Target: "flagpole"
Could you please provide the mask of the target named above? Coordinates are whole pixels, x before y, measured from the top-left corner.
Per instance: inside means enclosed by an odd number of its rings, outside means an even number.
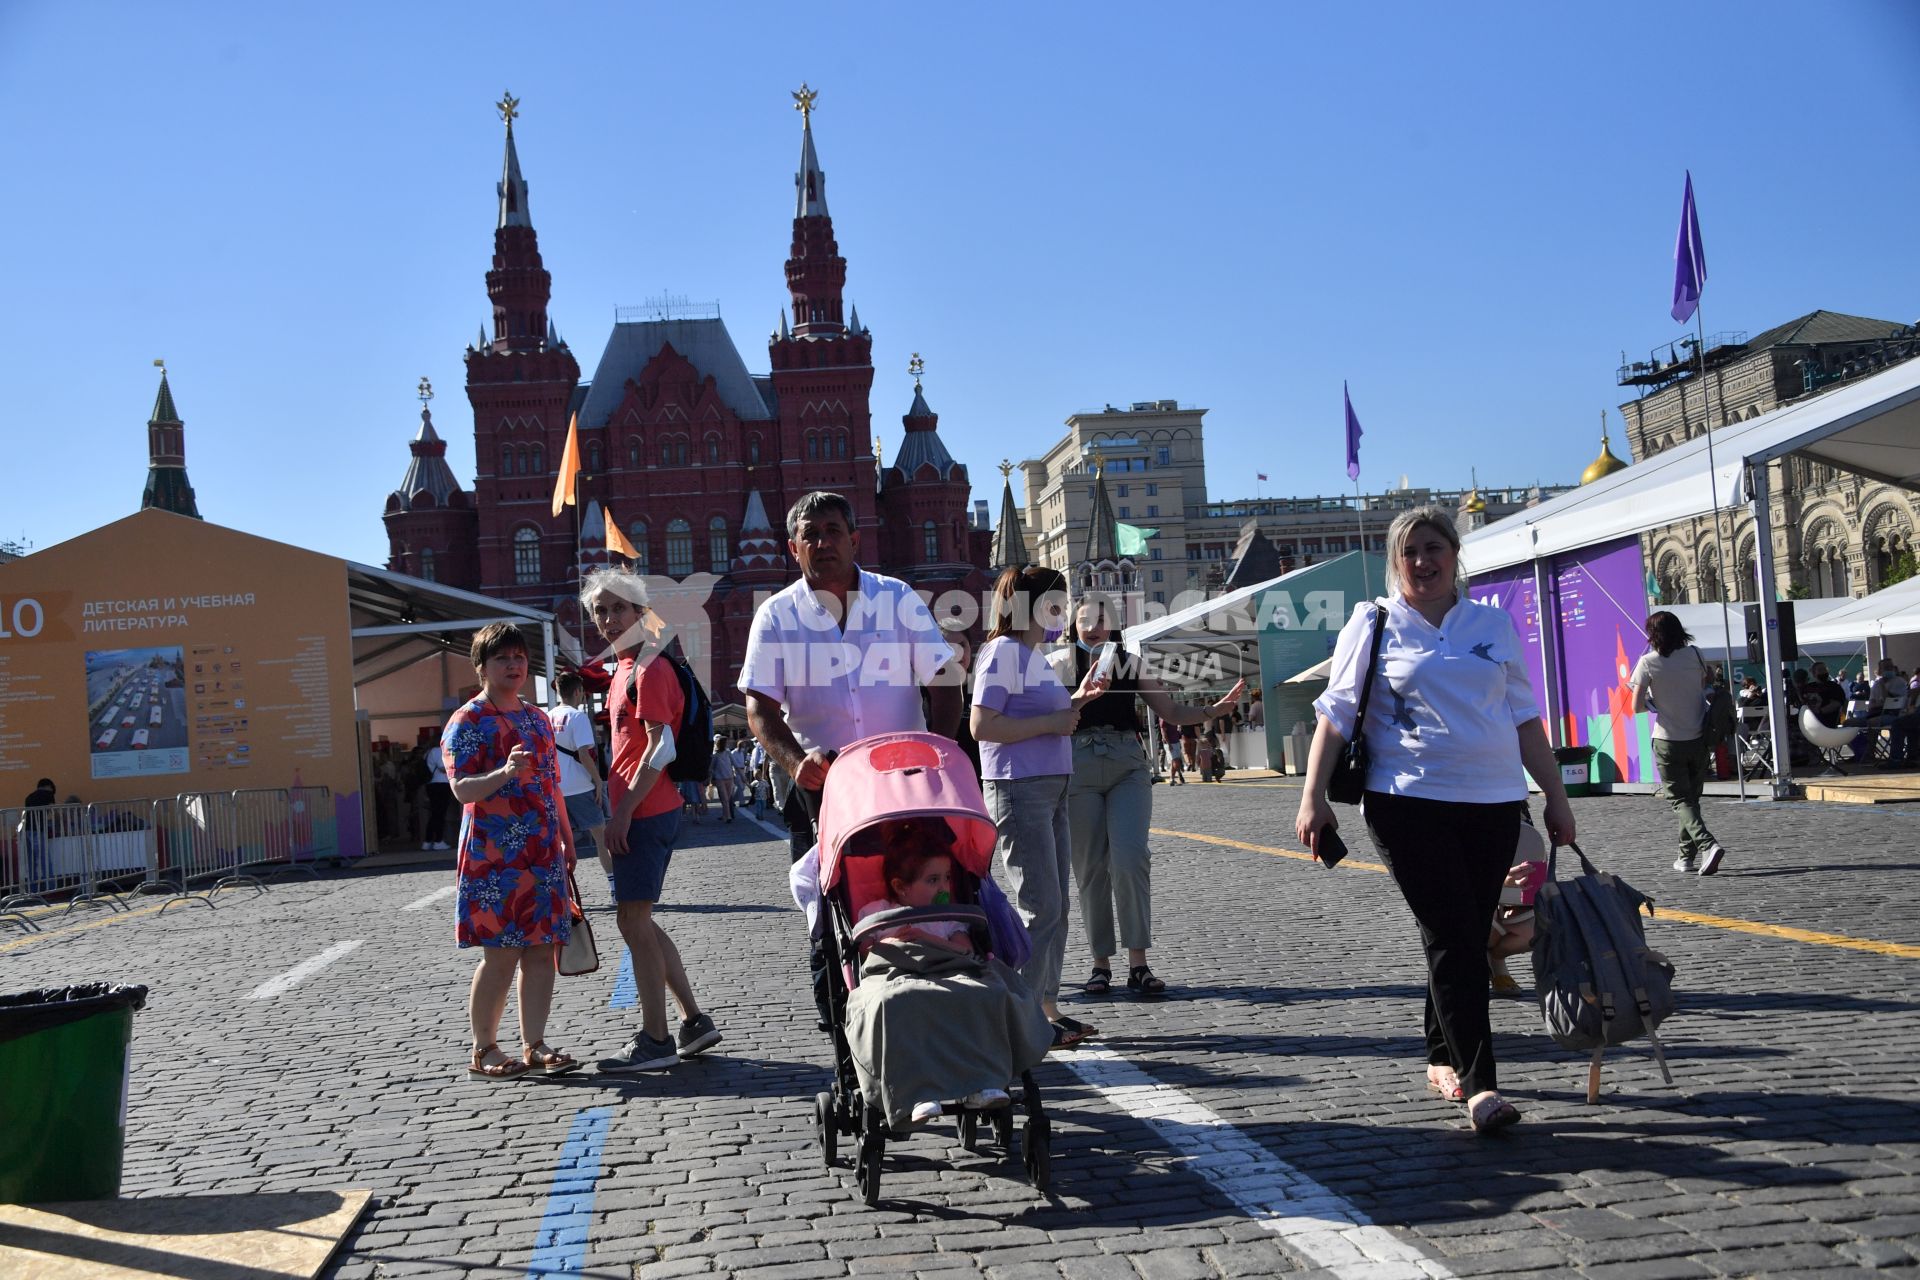
[[[1356,509],[1360,538],[1361,565],[1363,578],[1363,592],[1371,598],[1370,579],[1368,569],[1364,513],[1364,501],[1361,495],[1359,479],[1355,478],[1354,483],[1356,502]]]
[[[1728,681],[1728,693],[1731,697],[1731,681],[1730,672],[1733,656],[1729,615],[1726,600],[1728,575],[1732,568],[1725,556],[1721,537],[1717,488],[1717,469],[1715,465],[1709,392],[1705,355],[1703,312],[1696,301],[1695,309],[1697,352],[1702,390],[1702,411],[1706,429],[1706,448],[1709,467],[1710,493],[1713,509],[1711,517],[1718,570],[1716,577],[1717,596],[1715,603],[1720,608],[1725,652],[1722,670]],[[1745,772],[1740,763],[1737,737],[1733,746],[1734,766],[1740,799],[1746,802]],[[1756,593],[1761,589],[1756,583]]]

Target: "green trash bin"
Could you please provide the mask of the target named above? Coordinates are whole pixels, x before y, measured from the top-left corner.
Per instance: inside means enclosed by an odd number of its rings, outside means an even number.
[[[1592,762],[1597,752],[1592,745],[1559,748],[1553,749],[1568,797],[1580,797],[1595,794],[1595,785],[1591,780]]]
[[[146,987],[97,983],[0,995],[0,1204],[116,1198],[122,1169],[132,1014],[145,1005]]]

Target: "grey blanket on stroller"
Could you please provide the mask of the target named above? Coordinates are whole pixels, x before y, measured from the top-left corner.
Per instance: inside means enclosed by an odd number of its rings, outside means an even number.
[[[875,943],[860,968],[861,983],[848,995],[845,1029],[864,1100],[884,1113],[891,1128],[905,1127],[917,1102],[956,1100],[981,1089],[1002,1088],[1040,1062],[1051,1045],[1052,1029],[1037,999],[1015,972],[996,959],[954,952],[917,940],[889,940]]]

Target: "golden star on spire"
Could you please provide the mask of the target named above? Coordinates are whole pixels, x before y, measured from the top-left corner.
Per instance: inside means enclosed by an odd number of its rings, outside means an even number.
[[[503,98],[495,104],[497,110],[506,124],[509,133],[511,133],[513,120],[519,115],[517,108],[521,101],[513,97],[510,92],[503,91]]]
[[[998,469],[1004,480],[1008,478],[1013,468],[1013,464],[1008,459],[1003,459],[998,465]]]
[[[795,100],[795,109],[800,111],[803,115],[803,128],[810,128],[810,116],[818,95],[817,91],[811,91],[805,81],[798,91],[792,91],[792,96]]]

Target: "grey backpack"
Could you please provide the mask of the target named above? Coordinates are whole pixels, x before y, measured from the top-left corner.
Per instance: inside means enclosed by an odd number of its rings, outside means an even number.
[[[1583,874],[1564,882],[1553,879],[1557,848],[1549,854],[1548,878],[1536,894],[1532,962],[1543,1021],[1550,1036],[1564,1048],[1592,1053],[1587,1092],[1589,1102],[1597,1100],[1601,1055],[1607,1047],[1645,1036],[1668,1084],[1673,1082],[1656,1029],[1676,1008],[1672,985],[1675,969],[1665,956],[1647,945],[1638,912],[1643,906],[1651,916],[1653,900],[1613,874],[1597,871],[1577,845],[1569,845],[1581,863]]]

